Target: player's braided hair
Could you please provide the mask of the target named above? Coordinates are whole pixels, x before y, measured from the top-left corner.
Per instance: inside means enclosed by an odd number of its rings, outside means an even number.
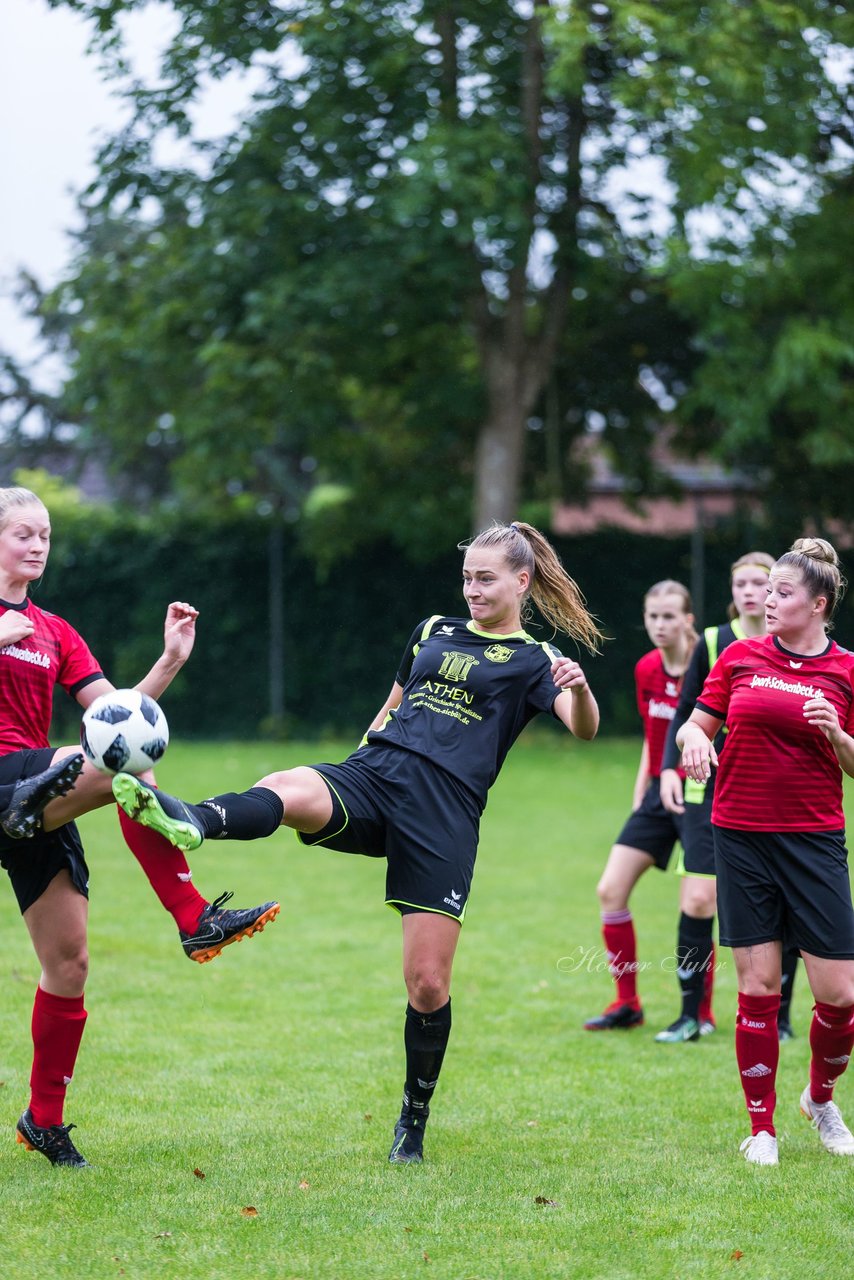
[[[515,521],[510,524],[496,522],[478,534],[469,542],[459,544],[460,549],[493,548],[503,551],[509,568],[515,572],[526,568],[531,576],[530,596],[547,622],[587,648],[592,653],[597,653],[605,638],[594,617],[587,608],[585,598],[576,583],[566,572],[555,550],[543,534],[534,527],[521,521]],[[526,603],[521,617],[526,622],[531,616],[530,605]]]
[[[25,488],[17,487],[0,487],[0,530],[4,527],[11,516],[11,512],[13,508],[35,505],[43,506],[42,500],[33,492]]]
[[[800,570],[806,587],[812,598],[824,595],[827,599],[824,617],[826,629],[831,630],[834,615],[848,585],[841,571],[839,559],[836,550],[827,540],[817,537],[805,537],[796,540],[790,549],[777,560],[777,565],[788,565]]]

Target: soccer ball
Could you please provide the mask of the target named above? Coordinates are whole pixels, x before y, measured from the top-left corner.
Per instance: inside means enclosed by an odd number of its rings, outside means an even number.
[[[108,774],[123,772],[139,774],[153,767],[163,756],[169,741],[167,721],[158,703],[152,698],[136,689],[124,689],[109,692],[95,699],[84,712],[81,725],[81,746],[85,756],[97,769]]]

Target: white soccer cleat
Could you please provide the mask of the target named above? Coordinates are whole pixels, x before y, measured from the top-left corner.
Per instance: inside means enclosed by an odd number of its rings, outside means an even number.
[[[854,1156],[854,1136],[843,1121],[839,1108],[833,1101],[818,1103],[811,1098],[809,1085],[802,1092],[800,1100],[800,1109],[803,1115],[811,1121],[812,1125],[817,1131],[823,1145],[831,1154]]]
[[[763,1165],[775,1165],[779,1163],[777,1138],[766,1131],[761,1131],[758,1133],[750,1136],[742,1142],[739,1149],[748,1162]]]

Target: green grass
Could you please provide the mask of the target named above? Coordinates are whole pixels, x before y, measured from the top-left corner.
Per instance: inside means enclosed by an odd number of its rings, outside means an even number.
[[[6,1137],[0,1144],[4,1275],[22,1278],[157,1277],[216,1280],[234,1277],[483,1280],[702,1278],[836,1280],[854,1246],[851,1194],[854,1161],[827,1156],[796,1109],[808,1063],[809,990],[800,971],[792,1011],[798,1039],[781,1047],[778,1117],[782,1162],[777,1170],[748,1167],[736,1152],[747,1129],[732,1046],[735,982],[728,951],[718,978],[719,1034],[692,1046],[659,1046],[651,1038],[678,1010],[672,965],[677,899],[676,877],[649,873],[635,894],[647,1026],[632,1033],[593,1037],[580,1026],[611,998],[602,962],[594,885],[626,812],[638,743],[579,743],[532,735],[515,749],[491,797],[453,988],[455,1025],[427,1136],[427,1162],[420,1168],[390,1167],[386,1160],[403,1077],[399,921],[383,904],[383,866],[372,861],[301,848],[288,831],[258,844],[209,844],[193,856],[195,879],[208,896],[233,887],[237,906],[279,896],[283,915],[264,935],[230,948],[210,966],[191,966],[121,840],[113,811],[92,815],[81,823],[92,869],[90,1018],[67,1110],[92,1171],[57,1171],[13,1143],[13,1126],[27,1095],[30,1011],[37,970],[9,890],[0,906],[0,967],[6,992],[0,1017],[0,1086]],[[273,766],[342,757],[346,745],[280,746],[173,746],[161,772],[163,785],[192,797],[249,784]],[[839,1099],[854,1114],[851,1083],[845,1080]],[[589,964],[568,964],[591,948]]]

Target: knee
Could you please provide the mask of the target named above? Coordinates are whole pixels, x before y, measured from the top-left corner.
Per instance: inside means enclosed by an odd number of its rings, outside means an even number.
[[[601,910],[606,913],[626,909],[629,895],[622,886],[616,883],[605,874],[595,887]]]
[[[708,919],[714,916],[716,911],[716,888],[714,880],[705,881],[689,877],[683,883],[683,891],[681,897],[681,909],[686,915],[700,919]]]
[[[443,975],[433,972],[415,971],[406,975],[407,998],[412,1007],[422,1013],[431,1013],[444,1006],[449,999],[449,982]]]
[[[89,964],[88,950],[85,943],[78,946],[65,947],[50,956],[43,959],[42,967],[50,989],[55,994],[72,997],[82,993],[88,976]]]

